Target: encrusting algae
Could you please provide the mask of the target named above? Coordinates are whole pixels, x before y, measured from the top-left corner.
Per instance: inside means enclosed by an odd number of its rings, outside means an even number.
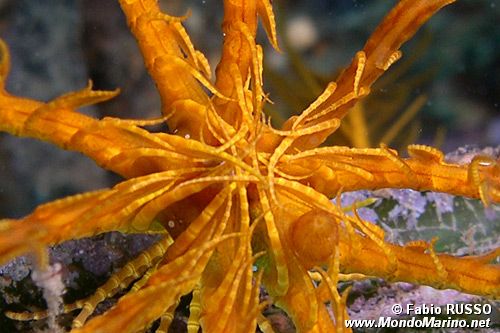
[[[10,64],[7,46],[1,42],[0,129],[15,135],[37,138],[89,156],[99,165],[128,179],[111,188],[77,195],[39,206],[33,213],[19,220],[4,219],[0,225],[0,258],[3,263],[28,252],[34,254],[41,272],[48,266],[46,246],[110,231],[129,233],[160,232],[165,237],[120,270],[90,298],[65,306],[65,311],[82,310],[73,322],[73,332],[136,332],[146,330],[154,320],[161,319],[157,332],[167,332],[180,296],[193,292],[187,332],[238,332],[273,331],[261,310],[269,304],[259,299],[262,284],[274,304],[288,312],[299,332],[344,332],[347,315],[345,304],[348,290],[340,294],[335,286],[353,273],[444,288],[497,298],[500,293],[500,268],[491,262],[500,255],[500,247],[481,256],[457,257],[435,253],[432,242],[412,242],[403,246],[385,242],[383,230],[330,200],[344,192],[364,189],[399,188],[434,191],[481,199],[486,206],[500,202],[500,167],[497,160],[477,155],[468,166],[446,163],[440,150],[422,145],[409,145],[407,159],[383,144],[378,148],[352,148],[341,146],[319,146],[338,128],[343,117],[362,97],[367,96],[374,81],[402,56],[399,48],[423,23],[451,0],[401,1],[388,14],[350,64],[302,113],[287,120],[281,129],[273,129],[262,113],[268,99],[262,88],[263,49],[254,41],[259,17],[273,46],[278,49],[273,12],[269,1],[224,1],[223,52],[213,81],[207,59],[192,44],[182,24],[184,17],[173,17],[161,12],[155,0],[123,0],[119,1],[142,52],[147,69],[156,84],[162,103],[162,117],[148,121],[113,118],[95,119],[74,111],[79,107],[109,100],[119,91],[97,91],[88,86],[45,103],[8,94],[3,88]],[[112,309],[87,321],[97,304],[139,279]],[[171,133],[152,133],[144,128],[164,121]],[[12,318],[23,320],[44,317],[43,313],[8,313]]]

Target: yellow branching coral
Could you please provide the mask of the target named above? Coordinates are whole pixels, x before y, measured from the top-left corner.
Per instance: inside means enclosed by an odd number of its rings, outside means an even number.
[[[262,115],[266,97],[262,87],[262,47],[254,42],[259,16],[273,46],[278,48],[273,12],[269,0],[247,1],[224,1],[224,45],[214,81],[204,55],[195,49],[182,25],[184,18],[170,16],[161,12],[155,0],[119,0],[127,21],[140,46],[147,69],[156,83],[162,102],[162,117],[153,120],[95,119],[76,112],[75,108],[112,99],[119,91],[94,91],[90,83],[84,90],[69,93],[46,103],[11,95],[2,88],[9,69],[9,55],[5,44],[1,43],[0,129],[18,136],[28,136],[51,142],[63,148],[84,153],[101,166],[128,179],[111,188],[73,196],[39,206],[33,213],[19,220],[4,220],[0,226],[0,259],[4,262],[24,253],[34,253],[42,270],[47,263],[45,246],[114,230],[131,233],[162,229],[165,238],[127,265],[89,298],[66,306],[66,310],[83,309],[73,323],[73,332],[138,332],[161,317],[159,331],[166,332],[180,297],[193,291],[188,329],[195,333],[200,325],[204,332],[254,332],[257,325],[268,332],[271,328],[261,313],[265,304],[259,300],[260,285],[264,285],[274,303],[290,314],[299,332],[343,332],[346,294],[339,294],[336,288],[341,273],[359,273],[397,281],[405,281],[495,297],[500,294],[500,268],[489,263],[500,254],[500,248],[481,256],[459,258],[434,252],[432,244],[414,243],[403,246],[387,243],[380,228],[354,215],[345,214],[343,208],[329,200],[343,192],[362,189],[399,188],[437,191],[481,199],[485,204],[498,203],[500,199],[500,168],[498,161],[478,156],[468,166],[445,163],[441,152],[431,147],[416,145],[408,146],[408,159],[382,144],[381,148],[361,149],[337,146],[319,147],[338,127],[350,108],[370,92],[370,85],[402,55],[399,49],[429,17],[451,0],[400,1],[386,17],[348,67],[305,111],[287,120],[280,130],[272,128]],[[86,321],[97,304],[139,277],[131,290],[108,312]],[[165,121],[172,133],[151,133],[144,126]],[[44,314],[10,313],[11,317],[21,319],[38,318]],[[327,304],[334,309],[334,318],[330,315]]]

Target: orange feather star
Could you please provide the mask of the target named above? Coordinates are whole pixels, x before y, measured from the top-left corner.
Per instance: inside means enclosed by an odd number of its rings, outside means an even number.
[[[363,149],[335,146],[319,147],[336,129],[351,107],[370,92],[370,87],[401,55],[400,48],[432,14],[453,0],[400,1],[382,22],[346,70],[301,114],[290,118],[279,131],[264,120],[263,108],[267,98],[262,89],[262,47],[255,42],[257,18],[261,19],[272,45],[278,48],[273,12],[269,1],[224,1],[224,43],[215,81],[210,78],[211,71],[203,54],[195,49],[182,25],[183,18],[169,16],[161,12],[155,0],[119,0],[127,21],[140,46],[147,69],[155,82],[162,101],[162,118],[154,120],[95,119],[74,111],[77,107],[109,100],[119,91],[94,91],[91,86],[45,103],[8,94],[2,87],[9,69],[8,49],[1,42],[0,130],[19,136],[34,137],[89,156],[99,165],[128,179],[111,188],[69,197],[39,206],[33,213],[19,220],[4,220],[0,226],[0,260],[4,262],[27,252],[36,253],[41,269],[47,264],[45,246],[109,231],[144,232],[161,227],[165,238],[128,264],[90,298],[65,307],[67,311],[83,308],[73,323],[74,332],[134,332],[145,329],[158,318],[162,319],[158,332],[167,331],[180,296],[194,291],[187,331],[197,332],[200,324],[204,332],[254,332],[257,325],[265,332],[273,331],[261,312],[266,303],[259,302],[260,285],[264,285],[274,303],[289,314],[300,332],[344,332],[345,297],[335,289],[341,273],[355,272],[396,281],[405,281],[495,297],[500,294],[500,268],[489,263],[500,254],[500,249],[479,257],[456,257],[435,253],[431,244],[401,246],[387,243],[380,228],[358,217],[345,214],[343,208],[329,200],[343,192],[363,189],[398,188],[437,191],[480,199],[486,204],[500,202],[500,168],[498,161],[478,156],[468,166],[445,163],[442,152],[434,148],[420,145],[408,146],[409,158],[401,158],[396,151],[386,147]],[[114,294],[125,282],[141,278],[108,312],[87,321],[97,303]],[[149,132],[142,127],[164,121],[173,134]],[[9,313],[11,317],[19,319],[39,318],[45,314]],[[334,318],[330,316],[327,304],[333,304]]]

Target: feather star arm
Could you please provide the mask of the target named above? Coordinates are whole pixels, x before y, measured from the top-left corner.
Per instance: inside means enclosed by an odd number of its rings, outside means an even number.
[[[193,153],[183,154],[179,152],[178,146],[192,147],[193,144],[183,138],[166,134],[154,134],[142,129],[138,126],[162,122],[162,119],[149,121],[145,120],[133,121],[111,118],[106,118],[99,120],[74,111],[75,108],[107,100],[117,95],[119,91],[98,91],[92,90],[90,85],[84,89],[61,96],[47,103],[40,102],[32,99],[14,96],[6,92],[4,88],[10,65],[8,49],[4,42],[0,40],[0,48],[1,56],[0,69],[2,74],[0,78],[0,130],[16,135],[35,138],[50,142],[65,149],[81,152],[94,160],[101,166],[127,178],[145,175],[149,173],[192,166],[203,159],[193,160]]]
[[[455,1],[453,0],[417,1],[409,0],[401,0],[389,13],[368,40],[363,49],[357,53],[349,67],[342,72],[336,81],[329,84],[315,103],[319,104],[313,109],[298,116],[292,117],[283,124],[283,129],[296,128],[300,126],[311,125],[336,118],[341,120],[358,100],[369,94],[371,85],[395,62],[401,57],[400,46],[411,38],[420,27],[441,8]],[[319,146],[334,130],[328,130],[323,132],[314,140],[299,139],[293,146],[301,150],[309,149]]]
[[[202,53],[195,50],[186,32],[181,24],[182,18],[175,18],[162,13],[156,0],[119,0],[121,7],[126,16],[128,24],[137,41],[143,56],[146,67],[155,82],[162,101],[162,111],[165,116],[169,116],[168,125],[173,132],[177,132],[181,135],[190,134],[194,139],[199,133],[196,127],[203,123],[205,116],[205,109],[210,102],[208,96],[203,90],[199,82],[216,92],[209,81],[210,69]],[[199,107],[186,109],[186,105],[178,102],[187,100],[196,103]]]
[[[410,158],[400,158],[396,152],[383,146],[379,149],[362,149],[343,147],[329,147],[319,148],[301,153],[285,155],[282,162],[279,166],[284,173],[299,176],[302,169],[306,171],[304,162],[309,165],[305,175],[302,170],[303,181],[309,184],[318,191],[330,197],[335,196],[341,188],[344,192],[363,189],[404,188],[422,191],[427,190],[481,199],[487,205],[491,202],[496,203],[500,202],[500,164],[492,158],[478,156],[468,165],[460,165],[445,163],[442,152],[434,148],[421,145],[410,145],[408,149]]]

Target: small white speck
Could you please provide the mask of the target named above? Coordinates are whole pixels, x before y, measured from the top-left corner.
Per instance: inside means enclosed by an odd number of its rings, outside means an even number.
[[[167,223],[169,228],[174,228],[175,226],[175,222],[173,220],[169,220],[171,221],[167,221],[169,222]]]
[[[185,137],[185,139],[190,139],[190,134],[187,134],[183,137]]]
[[[287,37],[290,43],[294,48],[299,50],[303,50],[307,49],[311,47],[318,41],[319,35],[316,27],[314,22],[311,17],[307,16],[299,16],[291,19],[288,23],[287,29],[286,31]]]

